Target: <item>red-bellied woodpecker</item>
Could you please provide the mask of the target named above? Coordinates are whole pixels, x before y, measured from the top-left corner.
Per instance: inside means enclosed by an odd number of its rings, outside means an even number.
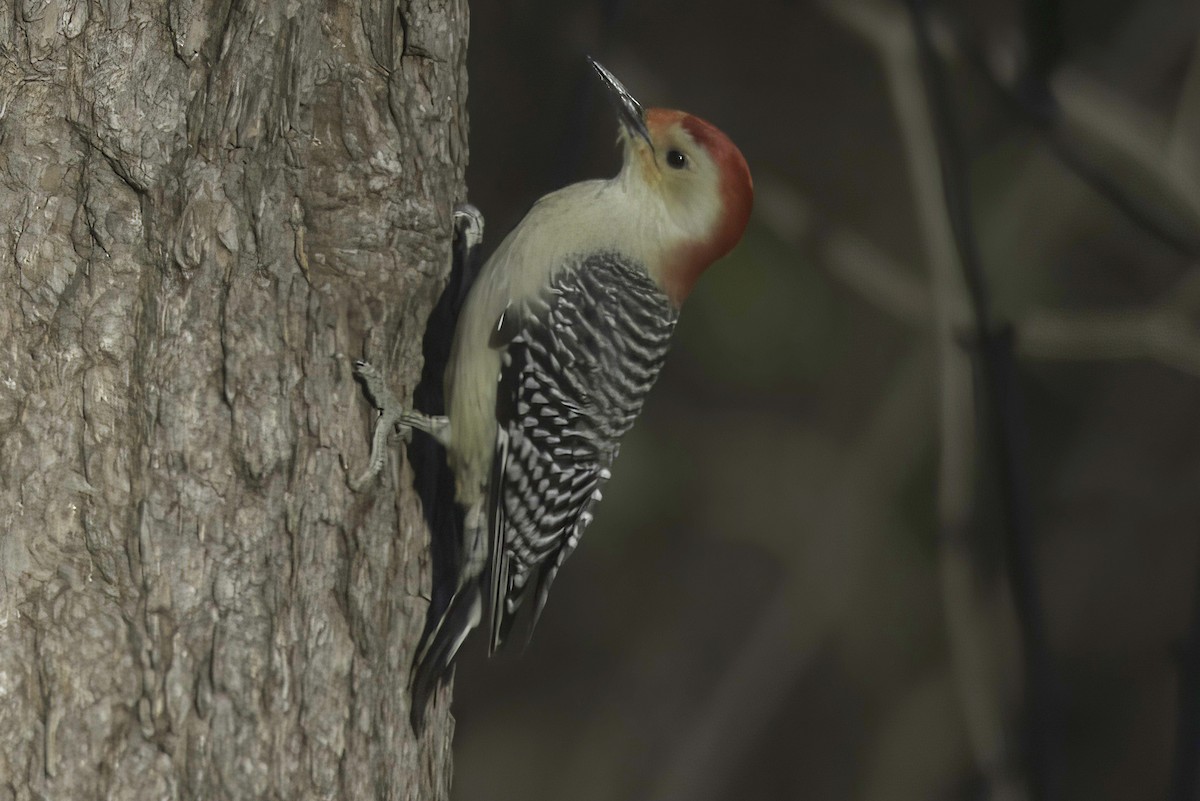
[[[447,417],[434,417],[386,408],[393,403],[376,370],[361,362],[357,369],[384,414],[380,426],[408,425],[430,433],[445,446],[464,520],[461,567],[454,595],[415,659],[412,681],[413,722],[419,729],[427,700],[469,631],[488,614],[489,654],[502,644],[525,597],[534,594],[531,628],[544,607],[553,579],[590,521],[623,436],[632,425],[662,366],[681,305],[703,271],[740,241],[750,213],[753,191],[748,166],[738,149],[719,129],[688,113],[654,108],[646,111],[607,69],[592,62],[617,108],[624,162],[615,179],[579,182],[543,197],[498,247],[472,287],[460,316],[445,378]],[[371,469],[377,470],[383,458],[375,452]]]

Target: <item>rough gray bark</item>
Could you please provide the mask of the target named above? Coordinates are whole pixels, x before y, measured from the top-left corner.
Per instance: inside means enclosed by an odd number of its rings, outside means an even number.
[[[451,723],[442,698],[420,743],[408,729],[407,667],[425,615],[426,533],[400,457],[368,491],[354,495],[346,480],[366,465],[370,411],[349,370],[354,357],[369,356],[408,394],[418,378],[423,323],[446,277],[452,205],[464,196],[466,0],[309,2],[254,0],[0,0],[0,799],[444,798],[448,793]]]

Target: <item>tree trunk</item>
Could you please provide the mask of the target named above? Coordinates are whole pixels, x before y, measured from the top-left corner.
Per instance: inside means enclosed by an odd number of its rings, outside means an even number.
[[[423,324],[447,275],[452,206],[464,196],[467,2],[170,0],[0,0],[0,799],[443,798],[448,794],[451,724],[444,700],[434,706],[421,742],[408,729],[407,671],[427,603],[426,532],[398,450],[382,479],[355,495],[347,480],[366,466],[371,412],[350,370],[354,357],[369,356],[406,395],[419,377]]]

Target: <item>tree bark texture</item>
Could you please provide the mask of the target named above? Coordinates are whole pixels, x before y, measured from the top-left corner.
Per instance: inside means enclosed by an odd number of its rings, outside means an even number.
[[[425,612],[427,536],[398,451],[384,477],[356,495],[347,480],[366,466],[371,414],[349,368],[362,355],[388,371],[398,392],[408,394],[419,377],[423,324],[447,276],[452,207],[464,196],[466,0],[336,0],[0,0],[0,799],[440,799],[448,795],[451,721],[442,698],[421,741],[408,728],[407,670]]]

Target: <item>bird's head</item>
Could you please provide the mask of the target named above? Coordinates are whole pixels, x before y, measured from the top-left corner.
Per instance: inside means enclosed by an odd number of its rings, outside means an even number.
[[[680,305],[702,273],[715,261],[729,252],[739,242],[747,225],[753,201],[752,179],[746,161],[732,141],[714,125],[686,112],[656,108],[646,110],[605,67],[591,60],[617,109],[625,155],[624,176],[661,204],[665,219],[669,220],[668,249],[658,277],[670,298]]]

